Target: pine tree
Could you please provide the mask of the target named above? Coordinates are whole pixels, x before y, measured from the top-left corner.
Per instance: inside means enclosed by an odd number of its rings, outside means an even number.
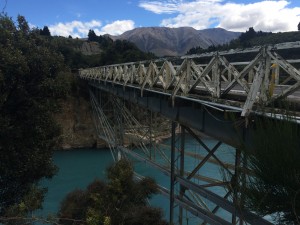
[[[91,41],[97,41],[98,39],[98,37],[93,30],[89,30],[88,36],[88,40]]]
[[[51,34],[48,27],[47,26],[43,26],[45,27],[41,30],[40,29],[40,34],[44,36],[51,36]]]

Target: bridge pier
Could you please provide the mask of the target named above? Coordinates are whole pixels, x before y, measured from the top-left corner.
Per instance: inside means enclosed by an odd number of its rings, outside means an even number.
[[[170,217],[169,221],[171,225],[172,224],[174,223],[174,208],[175,194],[174,190],[175,184],[175,154],[176,130],[176,125],[177,125],[175,121],[172,121],[172,123],[171,128],[172,126],[171,133],[171,156],[170,175]]]
[[[180,169],[179,174],[182,178],[184,176],[185,168],[185,129],[182,125],[180,128],[181,129],[180,136]],[[183,225],[183,207],[179,206],[179,225]],[[180,185],[180,189],[179,198],[182,199],[183,199],[184,193],[185,193],[185,189],[183,185],[181,183]]]

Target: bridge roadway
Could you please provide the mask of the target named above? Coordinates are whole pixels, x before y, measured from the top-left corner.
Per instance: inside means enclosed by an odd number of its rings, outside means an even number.
[[[156,112],[172,120],[172,134],[170,167],[166,168],[151,160],[147,159],[121,146],[117,148],[161,170],[170,177],[170,190],[161,187],[162,192],[170,197],[170,221],[173,222],[173,210],[175,202],[182,208],[203,219],[205,223],[222,225],[226,224],[245,224],[265,225],[272,224],[250,212],[238,209],[238,190],[228,191],[225,196],[218,196],[205,187],[221,186],[232,182],[232,179],[225,182],[199,176],[210,182],[202,185],[189,180],[196,175],[204,164],[208,163],[211,157],[234,177],[238,177],[241,166],[241,159],[239,148],[244,144],[251,147],[251,136],[254,131],[255,119],[259,116],[275,116],[267,111],[275,110],[277,119],[282,119],[281,109],[276,107],[281,98],[293,103],[297,109],[299,101],[300,74],[299,69],[300,59],[283,59],[279,54],[280,49],[300,48],[300,42],[238,51],[223,52],[178,58],[162,59],[151,61],[119,64],[80,70],[79,76],[88,81],[94,103],[101,100],[100,93],[109,93],[117,101],[116,97],[138,105],[152,112]],[[209,152],[191,172],[184,170],[184,137],[180,151],[180,173],[175,168],[175,122],[181,125],[182,130],[185,130]],[[234,170],[228,170],[227,166],[214,154],[222,142],[232,146],[236,148]],[[189,198],[188,190],[218,205],[211,212]],[[255,56],[247,62],[229,62],[226,57],[233,54],[246,54],[255,52]],[[193,130],[199,131],[219,141],[212,149],[208,148],[194,132]],[[232,213],[232,223],[230,223],[214,214],[220,208]],[[103,110],[96,107],[99,114],[98,119],[104,119]],[[117,146],[117,139],[113,138],[109,146]],[[176,181],[180,186],[180,192],[175,194]],[[102,137],[113,136],[116,130],[110,129],[110,134]],[[182,225],[182,210],[181,215],[178,223]],[[108,121],[100,121],[99,124],[108,124]],[[233,201],[227,200],[228,196],[232,196]],[[294,121],[298,122],[299,117],[295,116]],[[115,108],[107,104],[106,107]],[[270,107],[275,104],[275,108]]]
[[[116,95],[146,108],[154,112],[158,112],[165,116],[186,126],[193,128],[234,147],[239,147],[241,142],[251,144],[250,136],[252,123],[251,115],[268,111],[268,107],[281,99],[296,103],[295,109],[300,101],[299,89],[300,85],[299,59],[283,59],[277,51],[300,48],[300,42],[295,42],[266,47],[249,49],[189,56],[180,58],[162,59],[151,61],[119,64],[80,70],[78,76],[89,81],[91,86]],[[225,58],[231,55],[246,55],[254,52],[255,56],[247,62],[230,62]],[[274,109],[279,112],[276,116],[280,117],[280,109]],[[295,120],[299,119],[297,110]]]

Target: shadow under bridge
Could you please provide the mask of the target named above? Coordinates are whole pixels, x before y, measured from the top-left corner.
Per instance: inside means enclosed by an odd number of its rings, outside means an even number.
[[[242,224],[264,225],[273,223],[245,209],[243,194],[240,190],[246,180],[253,175],[247,168],[247,163],[242,156],[241,147],[245,145],[251,148],[252,142],[251,138],[254,131],[253,113],[256,117],[264,116],[257,110],[260,103],[265,107],[270,107],[273,103],[277,107],[277,102],[283,98],[297,105],[299,101],[300,73],[298,68],[300,63],[299,59],[283,59],[276,49],[283,49],[287,51],[300,47],[300,43],[287,44],[243,51],[247,58],[253,56],[250,62],[236,62],[232,61],[239,52],[227,52],[196,56],[187,56],[173,61],[141,62],[107,66],[79,71],[81,78],[88,80],[94,115],[95,125],[99,136],[106,141],[112,153],[112,157],[116,160],[120,157],[131,157],[145,163],[162,172],[166,177],[167,183],[160,184],[160,192],[169,198],[169,222],[176,224],[187,224],[187,217],[192,216],[196,217],[193,224],[210,224],[217,225]],[[158,138],[167,134],[169,138],[166,142]],[[206,60],[203,64],[200,59]],[[234,54],[230,59],[229,54]]]
[[[160,184],[160,192],[169,198],[170,203],[169,210],[170,222],[177,224],[186,224],[186,218],[193,216],[197,217],[192,224],[272,224],[264,219],[244,209],[241,201],[242,197],[236,188],[242,181],[235,178],[240,177],[239,171],[245,167],[239,148],[244,141],[249,141],[249,127],[246,129],[246,119],[240,116],[240,110],[230,106],[210,103],[200,100],[193,100],[179,96],[172,102],[169,94],[145,89],[142,97],[137,87],[129,85],[125,88],[121,85],[107,81],[89,81],[91,101],[93,107],[95,123],[99,137],[106,141],[112,152],[112,157],[116,160],[121,157],[129,157],[146,163],[164,174],[168,180],[167,184]],[[169,134],[169,141],[163,143],[156,135],[164,135]],[[138,107],[145,110],[140,112],[139,120],[134,112]],[[223,158],[224,151],[232,157]],[[215,140],[207,142],[207,137],[213,138]]]

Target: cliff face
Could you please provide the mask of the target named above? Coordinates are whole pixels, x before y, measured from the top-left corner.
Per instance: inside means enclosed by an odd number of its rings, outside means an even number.
[[[96,55],[101,53],[103,51],[100,48],[99,44],[96,42],[91,42],[85,41],[85,43],[84,41],[79,49],[82,53],[82,54],[87,55]]]
[[[60,112],[55,115],[55,119],[61,127],[62,131],[60,146],[60,149],[89,148],[100,148],[105,147],[105,142],[97,137],[95,127],[93,123],[92,110],[89,102],[82,97],[72,97],[68,97],[68,98],[60,104],[62,107]]]

